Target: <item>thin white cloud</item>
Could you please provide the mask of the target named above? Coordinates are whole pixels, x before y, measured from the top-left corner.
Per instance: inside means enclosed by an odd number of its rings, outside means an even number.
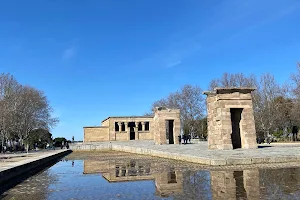
[[[181,64],[183,62],[181,60],[177,60],[179,61],[171,62],[168,64],[167,65],[168,68],[171,68]]]
[[[76,56],[77,52],[77,48],[75,47],[70,47],[66,49],[65,49],[62,54],[62,59],[65,60],[69,60]]]
[[[228,37],[226,41],[232,40],[239,36],[248,32],[249,31],[256,29],[265,25],[276,21],[287,16],[288,15],[292,14],[297,11],[300,7],[300,2],[296,2],[292,4],[282,5],[277,5],[269,9],[266,9],[266,7],[262,7],[266,10],[260,10],[261,17],[252,23],[245,26],[231,35],[232,36]],[[253,14],[252,16],[260,14],[256,12],[251,13]]]
[[[199,41],[194,40],[194,38],[188,38],[182,37],[182,39],[178,41],[171,41],[169,45],[165,48],[160,51],[141,60],[136,62],[137,63],[132,63],[126,67],[133,66],[141,66],[145,67],[149,66],[157,68],[171,68],[179,65],[183,63],[185,59],[201,49],[201,44],[200,46]]]
[[[207,20],[208,24],[204,27],[198,25],[198,21],[191,22],[192,30],[182,30],[182,32],[174,33],[170,38],[169,44],[164,47],[159,51],[133,63],[128,64],[128,66],[149,67],[154,68],[167,67],[169,68],[177,66],[184,63],[186,59],[202,51],[210,51],[219,47],[219,45],[232,39],[239,35],[260,27],[264,25],[275,21],[295,12],[300,7],[300,2],[296,0],[292,0],[280,1],[275,3],[271,0],[267,0],[263,1],[259,0],[225,0],[210,9],[211,17]],[[209,38],[215,38],[213,39],[207,39]]]

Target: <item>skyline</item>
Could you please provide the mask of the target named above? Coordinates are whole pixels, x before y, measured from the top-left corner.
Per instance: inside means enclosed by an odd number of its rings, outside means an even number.
[[[263,1],[240,1],[236,0],[203,2],[197,1],[113,1],[109,2],[97,1],[35,1],[16,1],[2,2],[0,8],[0,72],[11,73],[22,84],[27,84],[44,91],[54,109],[53,117],[59,117],[60,123],[51,131],[54,137],[65,136],[68,140],[74,135],[76,141],[83,138],[83,126],[100,125],[101,121],[110,116],[142,115],[149,110],[153,102],[177,90],[185,84],[197,85],[206,90],[211,79],[218,78],[225,72],[261,75],[268,72],[273,74],[279,83],[283,83],[290,78],[290,74],[296,72],[296,66],[300,59],[300,44],[299,40],[300,30],[298,23],[300,16],[300,2],[293,0]]]

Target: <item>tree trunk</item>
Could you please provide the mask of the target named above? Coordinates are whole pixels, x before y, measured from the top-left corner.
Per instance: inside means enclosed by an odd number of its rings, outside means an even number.
[[[26,150],[27,154],[29,150],[29,145],[30,144],[26,143]]]
[[[3,133],[2,136],[2,145],[1,152],[4,153],[4,142],[5,138]]]

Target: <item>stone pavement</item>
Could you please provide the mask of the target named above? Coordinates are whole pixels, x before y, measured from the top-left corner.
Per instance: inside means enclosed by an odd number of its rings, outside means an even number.
[[[62,149],[64,150],[52,150],[28,153],[6,154],[0,154],[0,172],[12,168],[25,164],[36,161],[40,159],[41,159],[58,154],[62,152],[67,151],[67,149]]]
[[[47,151],[33,151],[26,153],[24,152],[20,153],[22,152],[13,153],[9,152],[10,153],[0,153],[0,163],[2,162],[9,161],[13,161],[11,160],[3,160],[6,159],[11,159],[23,157],[31,157],[40,155]]]
[[[200,142],[195,144],[177,145],[155,145],[153,141],[126,141],[122,142],[110,142],[86,143],[71,145],[70,148],[74,151],[82,151],[105,150],[114,150],[127,152],[148,155],[172,159],[208,165],[247,165],[258,164],[277,163],[300,162],[300,143],[287,144],[283,143],[274,145],[275,143],[260,145],[258,146],[261,148],[253,149],[218,150],[208,150],[207,142]]]
[[[21,156],[22,154],[7,154],[0,159],[0,194],[16,182],[22,179],[21,177],[26,177],[35,173],[55,162],[61,157],[66,155],[72,151],[70,150],[65,149],[61,150],[52,150],[40,152],[25,154],[27,156]],[[12,156],[10,157],[6,156],[8,155]]]

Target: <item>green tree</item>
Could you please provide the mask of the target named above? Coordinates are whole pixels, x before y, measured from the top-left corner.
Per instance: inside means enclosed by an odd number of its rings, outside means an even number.
[[[45,148],[48,142],[49,145],[52,144],[52,135],[48,130],[39,128],[40,129],[35,129],[31,131],[28,138],[26,142],[27,142],[30,147],[33,147],[35,143],[36,144],[37,144],[39,148]]]
[[[58,137],[53,140],[56,147],[62,146],[61,145],[63,141],[65,143],[67,141],[66,138],[62,137]]]

